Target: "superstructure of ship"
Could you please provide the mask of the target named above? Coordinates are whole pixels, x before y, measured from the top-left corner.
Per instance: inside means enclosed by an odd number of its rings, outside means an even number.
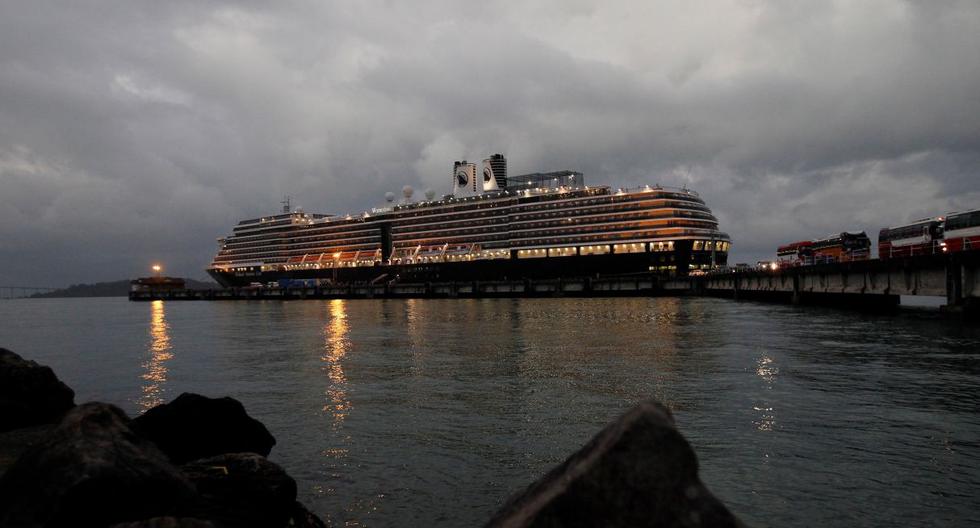
[[[403,189],[404,200],[396,205],[392,193],[387,194],[387,205],[356,215],[339,216],[291,210],[286,199],[282,213],[238,222],[230,236],[218,239],[219,251],[206,271],[226,288],[297,281],[322,284],[437,281],[508,280],[637,274],[684,275],[693,270],[706,270],[726,264],[731,242],[729,236],[718,229],[718,221],[695,191],[653,185],[632,189],[585,185],[583,173],[572,171],[537,173],[508,177],[505,157],[498,153],[482,161],[482,175],[476,163],[456,161],[452,170],[452,193],[437,199],[432,191],[427,191],[423,200],[414,201],[411,187]]]

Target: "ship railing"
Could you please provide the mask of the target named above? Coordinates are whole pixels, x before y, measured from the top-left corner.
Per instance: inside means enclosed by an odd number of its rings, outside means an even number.
[[[635,187],[629,187],[617,188],[615,194],[621,194],[641,192],[664,191],[689,195],[700,199],[700,196],[697,192],[684,187],[665,186],[660,184],[654,185],[643,185]]]

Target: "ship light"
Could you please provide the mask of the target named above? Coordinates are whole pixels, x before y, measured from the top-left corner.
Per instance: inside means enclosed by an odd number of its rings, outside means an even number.
[[[339,259],[341,255],[341,252],[338,251],[333,254],[334,258]]]

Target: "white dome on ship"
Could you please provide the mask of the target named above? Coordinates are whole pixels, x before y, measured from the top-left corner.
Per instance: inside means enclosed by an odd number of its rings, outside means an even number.
[[[425,193],[426,200],[431,201],[433,200],[435,196],[435,191],[430,188],[425,190],[424,195]]]
[[[414,189],[409,185],[405,185],[402,190],[402,193],[404,197],[405,201],[409,201],[414,193]]]
[[[393,202],[395,197],[394,193],[390,192],[386,192],[385,194],[385,198],[386,202]]]

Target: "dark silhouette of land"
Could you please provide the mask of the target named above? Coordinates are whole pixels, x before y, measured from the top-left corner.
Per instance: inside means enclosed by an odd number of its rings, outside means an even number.
[[[30,298],[55,298],[78,297],[108,297],[127,296],[130,290],[130,280],[123,280],[90,284],[75,284],[63,289],[56,290],[49,292],[33,294]],[[186,289],[203,290],[221,288],[217,283],[185,279],[185,285]]]

